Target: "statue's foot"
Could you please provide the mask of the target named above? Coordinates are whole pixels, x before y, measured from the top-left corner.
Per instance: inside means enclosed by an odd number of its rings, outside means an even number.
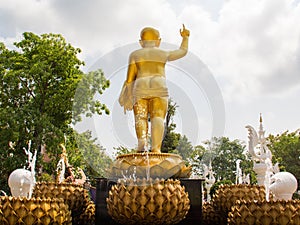
[[[154,153],[161,153],[160,149],[152,149],[151,152]]]
[[[145,146],[143,147],[138,149],[137,152],[138,153],[142,153],[147,152],[147,150]]]

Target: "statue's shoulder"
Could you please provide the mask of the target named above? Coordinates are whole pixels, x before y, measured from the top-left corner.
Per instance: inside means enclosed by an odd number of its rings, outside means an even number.
[[[131,57],[139,55],[143,52],[143,51],[142,47],[141,49],[137,49],[131,52],[130,55]]]
[[[168,52],[158,48],[143,48],[136,50],[131,53],[130,58],[133,59],[138,60],[147,58],[147,59],[155,57],[161,57],[165,58],[168,53]]]

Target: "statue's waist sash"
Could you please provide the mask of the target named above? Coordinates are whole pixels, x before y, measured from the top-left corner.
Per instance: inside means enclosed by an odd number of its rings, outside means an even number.
[[[135,88],[133,90],[133,94],[135,98],[135,102],[139,100],[140,99],[145,98],[162,97],[167,97],[169,96],[168,92],[168,88],[164,87],[160,87],[158,88],[145,88],[141,89]]]

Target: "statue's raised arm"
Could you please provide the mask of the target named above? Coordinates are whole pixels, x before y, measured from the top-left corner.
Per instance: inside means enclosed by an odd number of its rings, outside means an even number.
[[[190,31],[187,29],[186,29],[184,24],[183,23],[183,28],[179,30],[180,34],[182,38],[182,41],[179,49],[178,50],[170,51],[168,58],[168,61],[171,61],[176,60],[183,57],[187,54],[188,50],[188,39],[190,35]]]

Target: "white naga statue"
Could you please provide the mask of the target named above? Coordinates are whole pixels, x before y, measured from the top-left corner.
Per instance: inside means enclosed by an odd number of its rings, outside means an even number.
[[[258,185],[264,185],[266,189],[266,197],[268,201],[268,192],[271,191],[275,199],[288,200],[292,198],[292,194],[297,190],[297,181],[295,177],[291,173],[287,172],[279,172],[278,162],[273,167],[272,163],[272,154],[267,145],[267,141],[265,137],[265,132],[263,129],[262,118],[260,114],[260,124],[258,134],[252,126],[246,126],[249,133],[249,137],[248,150],[251,155],[254,162],[253,170],[256,172],[257,176]]]
[[[275,173],[279,172],[278,165],[276,164],[273,168],[273,165],[269,163],[272,161],[272,154],[267,145],[267,141],[265,137],[265,132],[263,129],[262,121],[262,117],[260,114],[260,124],[258,133],[252,126],[249,125],[245,127],[248,129],[249,135],[248,150],[254,162],[254,165],[253,170],[257,173],[257,177],[258,185],[264,185],[266,181],[266,172],[270,172]]]
[[[258,134],[257,133],[255,129],[252,126],[248,125],[246,127],[248,130],[249,134],[248,139],[249,137],[248,148],[249,152],[251,155],[253,160],[257,162],[265,162],[266,159],[272,159],[272,154],[268,147],[267,146],[267,142],[265,136],[265,132],[263,129],[262,121],[262,117],[260,115],[260,124]]]

